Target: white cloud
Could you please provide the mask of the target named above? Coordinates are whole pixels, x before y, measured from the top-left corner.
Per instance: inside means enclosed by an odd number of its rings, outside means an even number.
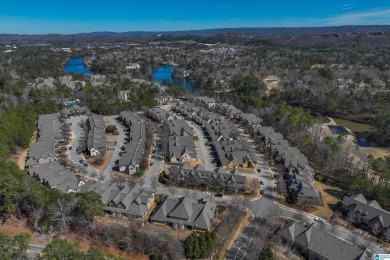
[[[356,12],[350,12],[332,17],[325,19],[324,21],[326,25],[346,25],[369,24],[387,24],[390,19],[390,9],[371,9],[371,10]]]

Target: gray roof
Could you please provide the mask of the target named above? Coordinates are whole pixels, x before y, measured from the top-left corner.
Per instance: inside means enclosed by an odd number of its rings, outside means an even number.
[[[197,156],[196,149],[195,147],[193,138],[190,136],[173,136],[169,137],[169,152],[171,157],[174,156],[175,158],[179,158],[185,153],[189,154],[192,158],[196,158]]]
[[[105,123],[102,115],[92,114],[88,116],[89,127],[87,135],[87,147],[89,150],[93,148],[98,149],[106,148],[105,129]]]
[[[185,135],[185,133],[191,136],[194,134],[192,129],[191,128],[184,119],[171,119],[167,121],[170,131],[170,135],[174,135],[181,136]]]
[[[195,228],[204,230],[208,230],[211,226],[212,219],[214,218],[214,213],[216,208],[216,204],[211,202],[201,201],[197,201],[193,199],[187,197],[183,197],[177,198],[171,196],[167,196],[150,218],[151,221],[155,221],[167,223],[177,224],[181,224]]]
[[[146,128],[145,121],[135,114],[131,112],[125,111],[120,114],[120,119],[121,117],[122,122],[130,128],[130,141],[125,146],[125,151],[122,153],[118,163],[119,166],[124,166],[129,167],[131,164],[133,167],[137,167],[141,161],[145,148],[146,132]]]
[[[278,235],[290,242],[300,246],[301,247],[309,249],[313,253],[325,259],[340,260],[370,259],[365,257],[367,252],[346,242],[330,234],[311,225],[307,227],[294,222],[289,222],[291,223],[286,224],[282,229],[278,231]]]
[[[128,186],[121,187],[114,183],[110,184],[104,183],[97,183],[94,185],[90,185],[87,189],[83,189],[82,192],[93,191],[101,195],[102,197],[102,202],[106,205],[105,210],[139,217],[143,217],[148,209],[147,203],[153,198],[153,192],[147,189],[142,189],[141,187],[137,186],[132,187]]]
[[[29,175],[38,178],[42,182],[48,185],[49,187],[54,188],[64,193],[72,191],[79,191],[80,189],[87,181],[80,177],[76,176],[68,169],[61,165],[56,161],[54,161],[29,169]]]
[[[90,110],[85,106],[80,107],[76,103],[68,108],[65,108],[61,111],[67,115],[71,115],[72,113],[81,114],[86,114],[90,113]]]
[[[191,180],[194,178],[201,180],[198,184],[209,186],[218,181],[218,188],[230,188],[244,189],[245,185],[246,177],[241,175],[239,171],[233,171],[233,174],[228,172],[221,167],[216,168],[212,171],[206,170],[201,166],[197,166],[193,168],[185,164],[179,167],[175,166],[170,167],[170,180],[175,182],[178,181],[189,181],[189,175]]]
[[[345,196],[342,201],[343,205],[361,216],[361,220],[366,224],[371,221],[375,219],[379,220],[383,227],[386,228],[390,227],[390,212],[385,210],[374,200],[369,201],[361,194],[356,194],[352,196]]]

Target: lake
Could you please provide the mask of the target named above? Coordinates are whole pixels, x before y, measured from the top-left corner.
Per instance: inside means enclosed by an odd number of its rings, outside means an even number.
[[[370,145],[369,144],[365,137],[368,134],[363,134],[365,133],[373,131],[373,130],[370,124],[360,123],[342,119],[333,118],[336,123],[340,126],[347,128],[352,131],[355,135],[358,146],[364,147],[368,147]]]
[[[347,120],[341,119],[333,118],[335,122],[339,125],[343,126],[349,129],[353,132],[355,133],[368,132],[372,131],[371,125],[362,123],[358,123]]]
[[[81,57],[76,57],[78,58],[73,58],[68,60],[64,67],[64,72],[71,73],[82,74],[87,75],[91,74],[91,72],[89,68],[84,66],[83,61]]]
[[[172,78],[171,72],[175,69],[179,67],[166,65],[161,65],[161,66],[154,68],[151,69],[151,73],[155,82],[161,83],[162,79],[167,79],[176,86],[181,86],[179,87],[193,89],[196,85],[194,82],[183,79],[180,79]]]

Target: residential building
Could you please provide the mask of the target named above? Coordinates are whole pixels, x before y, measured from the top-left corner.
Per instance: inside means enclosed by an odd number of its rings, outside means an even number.
[[[387,229],[390,229],[390,212],[385,210],[379,205],[377,201],[373,200],[368,200],[363,196],[364,195],[360,193],[352,196],[345,196],[342,201],[342,209],[344,213],[348,216],[350,213],[356,223],[361,223],[362,225],[375,233],[379,234]]]
[[[74,175],[73,172],[61,165],[60,165],[58,161],[54,161],[48,163],[37,166],[29,169],[29,175],[36,178],[44,184],[50,187],[50,188],[54,188],[58,190],[63,193],[77,192],[88,182],[84,178]]]
[[[216,204],[208,201],[201,200],[197,201],[188,197],[181,197],[179,198],[167,195],[150,217],[150,221],[153,223],[160,223],[180,228],[186,228],[191,229],[202,230],[206,231],[210,229],[215,213],[216,208]]]
[[[105,154],[106,150],[105,126],[105,123],[102,115],[92,114],[88,116],[87,142],[87,152],[92,156],[102,156]]]
[[[121,100],[128,100],[130,95],[130,92],[132,91],[128,90],[122,90],[124,91],[119,91],[118,98]]]
[[[41,164],[48,163],[56,160],[57,152],[57,143],[64,139],[61,130],[61,124],[59,118],[59,113],[53,114],[39,115],[37,126],[38,130],[37,139],[38,140],[30,145],[30,149],[27,156],[26,163],[26,168],[29,168],[37,166]]]
[[[118,162],[119,171],[124,172],[128,174],[132,174],[136,173],[139,169],[141,161],[142,161],[145,149],[146,135],[146,126],[145,121],[136,114],[128,111],[123,111],[125,112],[121,112],[119,116],[124,126],[129,127],[129,142],[125,146],[124,150],[121,154],[121,157]]]
[[[367,250],[361,249],[322,230],[317,228],[313,224],[306,226],[293,222],[289,222],[280,229],[277,233],[281,239],[283,244],[287,245],[297,251],[306,259],[331,260],[366,260],[371,259],[372,254]]]
[[[198,187],[218,189],[220,190],[235,191],[245,190],[246,177],[241,175],[239,171],[235,170],[230,173],[221,167],[214,169],[214,171],[207,170],[202,166],[199,165],[193,168],[185,164],[179,167],[175,166],[170,167],[169,181],[173,183],[184,184],[193,186]]]
[[[108,213],[121,217],[121,216],[131,218],[145,218],[148,211],[153,203],[154,199],[154,193],[147,189],[143,189],[139,186],[132,187],[127,185],[123,186],[118,185],[115,183],[101,183],[97,182],[97,183],[86,186],[80,191],[82,192],[93,191],[101,195],[103,204],[106,205],[104,210]]]

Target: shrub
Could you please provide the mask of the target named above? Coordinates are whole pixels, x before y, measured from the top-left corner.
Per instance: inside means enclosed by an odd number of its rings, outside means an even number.
[[[114,125],[107,125],[106,128],[106,133],[112,133],[116,131],[117,131],[117,127]]]
[[[119,131],[117,130],[115,130],[115,132],[114,130],[112,134],[115,135],[119,135]]]
[[[274,259],[272,251],[270,247],[268,247],[264,249],[260,252],[259,259],[266,260],[272,260]]]

